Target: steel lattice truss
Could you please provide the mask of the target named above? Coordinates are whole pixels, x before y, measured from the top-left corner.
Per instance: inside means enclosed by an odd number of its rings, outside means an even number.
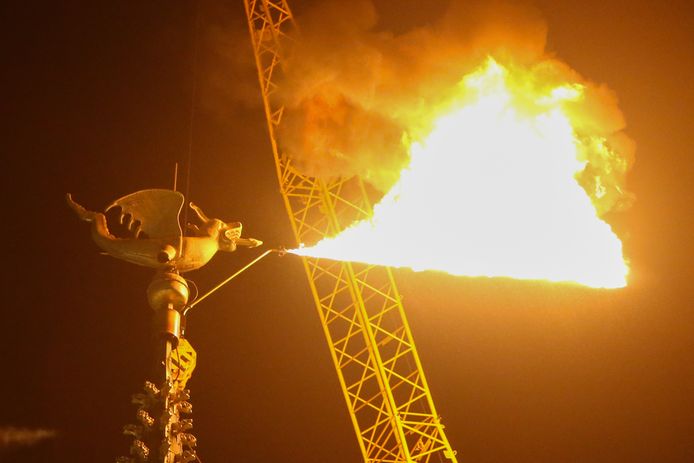
[[[450,447],[435,409],[406,318],[400,296],[389,268],[320,259],[304,258],[303,262],[364,459],[366,463],[456,461],[455,453]],[[273,100],[277,78],[276,74],[281,72],[282,47],[291,42],[286,33],[293,28],[293,17],[286,1],[245,0],[245,4],[280,187],[296,238],[298,243],[314,243],[323,238],[333,236],[353,222],[371,216],[371,206],[363,184],[358,178],[321,179],[304,175],[294,168],[290,159],[280,152],[275,135],[282,118],[284,108]]]

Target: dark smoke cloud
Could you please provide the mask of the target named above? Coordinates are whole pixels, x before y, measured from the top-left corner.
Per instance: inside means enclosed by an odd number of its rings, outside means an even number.
[[[10,427],[0,427],[0,448],[5,448],[15,446],[30,446],[35,445],[47,439],[53,438],[56,436],[56,432],[52,430],[42,429],[33,429]]]
[[[258,79],[248,29],[245,20],[245,14],[241,15],[239,9],[244,9],[240,2],[214,1],[200,3],[202,23],[200,36],[199,55],[199,101],[201,109],[224,118],[235,118],[250,108],[258,108],[262,103],[259,90]]]

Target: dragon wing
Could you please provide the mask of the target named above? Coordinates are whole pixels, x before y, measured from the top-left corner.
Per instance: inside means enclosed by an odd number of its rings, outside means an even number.
[[[180,192],[164,189],[146,189],[127,195],[116,200],[106,208],[107,213],[110,209],[117,207],[121,208],[121,221],[127,213],[132,217],[132,221],[140,221],[140,230],[153,239],[179,237],[183,235],[179,221],[179,215],[184,203],[184,196]]]

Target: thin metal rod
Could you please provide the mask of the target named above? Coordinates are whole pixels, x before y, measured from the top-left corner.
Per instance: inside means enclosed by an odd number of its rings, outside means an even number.
[[[186,307],[184,314],[189,310],[215,292],[223,286],[242,273],[252,266],[265,257],[269,254],[276,251],[275,249],[269,249],[253,260],[245,266],[217,285],[205,294]]]
[[[185,201],[190,202],[190,184],[191,170],[194,142],[194,136],[196,109],[198,78],[198,66],[200,15],[200,7],[197,0],[194,5],[195,11],[195,23],[194,28],[192,66],[192,84],[190,106],[190,114],[188,140],[188,149],[186,165],[186,173],[184,191]],[[184,207],[184,218],[183,222],[184,226],[183,235],[188,235],[188,215],[189,207]]]

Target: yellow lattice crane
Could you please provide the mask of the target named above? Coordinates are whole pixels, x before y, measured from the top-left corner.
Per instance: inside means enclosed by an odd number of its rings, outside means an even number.
[[[303,257],[304,266],[365,463],[457,461],[434,405],[391,270],[384,267]],[[277,78],[282,71],[284,39],[295,25],[287,0],[244,0],[268,127],[280,188],[297,242],[311,244],[329,236],[333,236],[354,221],[371,216],[371,205],[362,181],[357,177],[328,180],[305,175],[293,167],[292,159],[280,151],[276,137],[278,127],[282,124],[283,106],[272,98],[277,86]]]

